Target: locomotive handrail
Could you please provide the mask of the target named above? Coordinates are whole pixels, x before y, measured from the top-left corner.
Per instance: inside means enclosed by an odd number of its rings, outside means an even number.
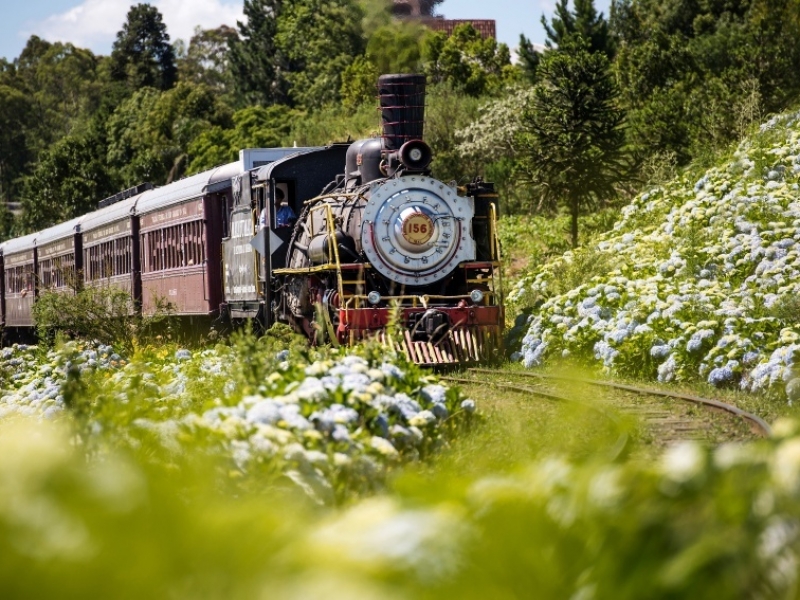
[[[334,260],[333,266],[336,272],[338,292],[340,300],[344,298],[343,278],[342,278],[340,258],[336,241],[336,233],[334,217],[330,204],[326,203],[310,208],[310,212],[325,210],[325,218],[329,234],[327,239],[328,247],[328,257],[333,256]],[[313,219],[312,222],[312,229],[311,233],[313,238]]]
[[[331,199],[339,199],[362,198],[364,197],[362,193],[354,193],[342,193],[326,194],[314,197],[303,202],[303,206],[308,205],[324,200]]]
[[[256,280],[256,288],[259,284],[258,281],[262,275],[267,282],[267,272],[270,265],[271,267],[271,261],[264,260],[264,273],[260,273],[261,269],[261,263],[258,252],[253,252],[253,263],[254,273]],[[259,217],[257,208],[253,208],[251,211],[251,223],[253,227],[253,235],[258,234],[258,229]],[[258,295],[263,295],[263,288],[262,293]]]
[[[492,261],[500,261],[500,252],[499,243],[497,235],[497,217],[495,204],[493,202],[489,204],[491,217],[490,222],[490,235],[492,239]]]
[[[497,209],[495,203],[491,201],[490,206],[490,214],[491,218],[490,223],[490,234],[493,238],[493,242],[492,246],[494,255],[498,264],[497,273],[499,297],[496,298],[498,305],[502,307],[504,296],[502,271],[501,256],[501,250],[498,236],[497,235]],[[492,275],[494,275],[494,269],[492,269]]]

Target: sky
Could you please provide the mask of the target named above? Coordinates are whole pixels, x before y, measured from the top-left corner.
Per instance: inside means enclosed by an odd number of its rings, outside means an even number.
[[[18,57],[28,38],[34,34],[50,42],[70,42],[77,46],[90,49],[97,54],[109,54],[117,32],[121,29],[130,6],[145,0],[5,0],[0,25],[0,57],[12,60]],[[522,32],[536,43],[543,43],[545,36],[539,20],[542,14],[550,16],[557,0],[446,0],[438,8],[438,13],[452,19],[495,19],[498,41],[506,43],[513,50],[517,45]],[[149,0],[162,14],[171,40],[182,39],[187,42],[197,26],[207,29],[227,24],[235,27],[236,21],[242,19],[243,0]],[[607,16],[611,0],[595,0],[595,6]]]

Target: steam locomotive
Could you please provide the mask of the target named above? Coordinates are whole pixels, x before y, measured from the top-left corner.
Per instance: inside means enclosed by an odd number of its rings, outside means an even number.
[[[492,357],[499,347],[504,320],[496,227],[498,207],[493,185],[478,179],[462,188],[430,177],[431,149],[422,141],[425,94],[424,75],[383,75],[378,81],[382,136],[323,147],[242,149],[239,161],[156,188],[146,183],[104,200],[97,211],[0,245],[0,311],[5,334],[20,334],[33,328],[32,305],[42,292],[72,293],[76,287],[114,286],[131,294],[131,311],[153,314],[167,301],[174,314],[195,319],[237,321],[256,318],[265,328],[276,322],[287,323],[316,343],[350,344],[376,335],[421,365],[476,362]],[[391,322],[401,335],[385,335]]]

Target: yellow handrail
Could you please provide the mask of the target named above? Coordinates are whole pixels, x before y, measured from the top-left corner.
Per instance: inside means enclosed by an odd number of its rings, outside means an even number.
[[[338,251],[338,245],[336,242],[336,236],[335,223],[332,210],[330,204],[324,203],[311,208],[310,212],[325,210],[325,218],[328,230],[328,241],[329,260],[332,255],[335,261],[331,264],[330,261],[326,267],[332,267],[336,270],[338,292],[340,298],[344,298],[343,282],[340,259]],[[313,229],[313,218],[312,221],[311,219]]]

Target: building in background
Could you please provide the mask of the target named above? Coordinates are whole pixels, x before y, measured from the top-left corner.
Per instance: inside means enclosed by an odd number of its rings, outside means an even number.
[[[444,32],[449,36],[458,25],[469,23],[479,32],[482,37],[496,39],[496,21],[491,19],[447,19],[443,16],[432,15],[432,2],[424,0],[393,0],[393,14],[399,18],[418,21],[424,24],[432,30]]]

